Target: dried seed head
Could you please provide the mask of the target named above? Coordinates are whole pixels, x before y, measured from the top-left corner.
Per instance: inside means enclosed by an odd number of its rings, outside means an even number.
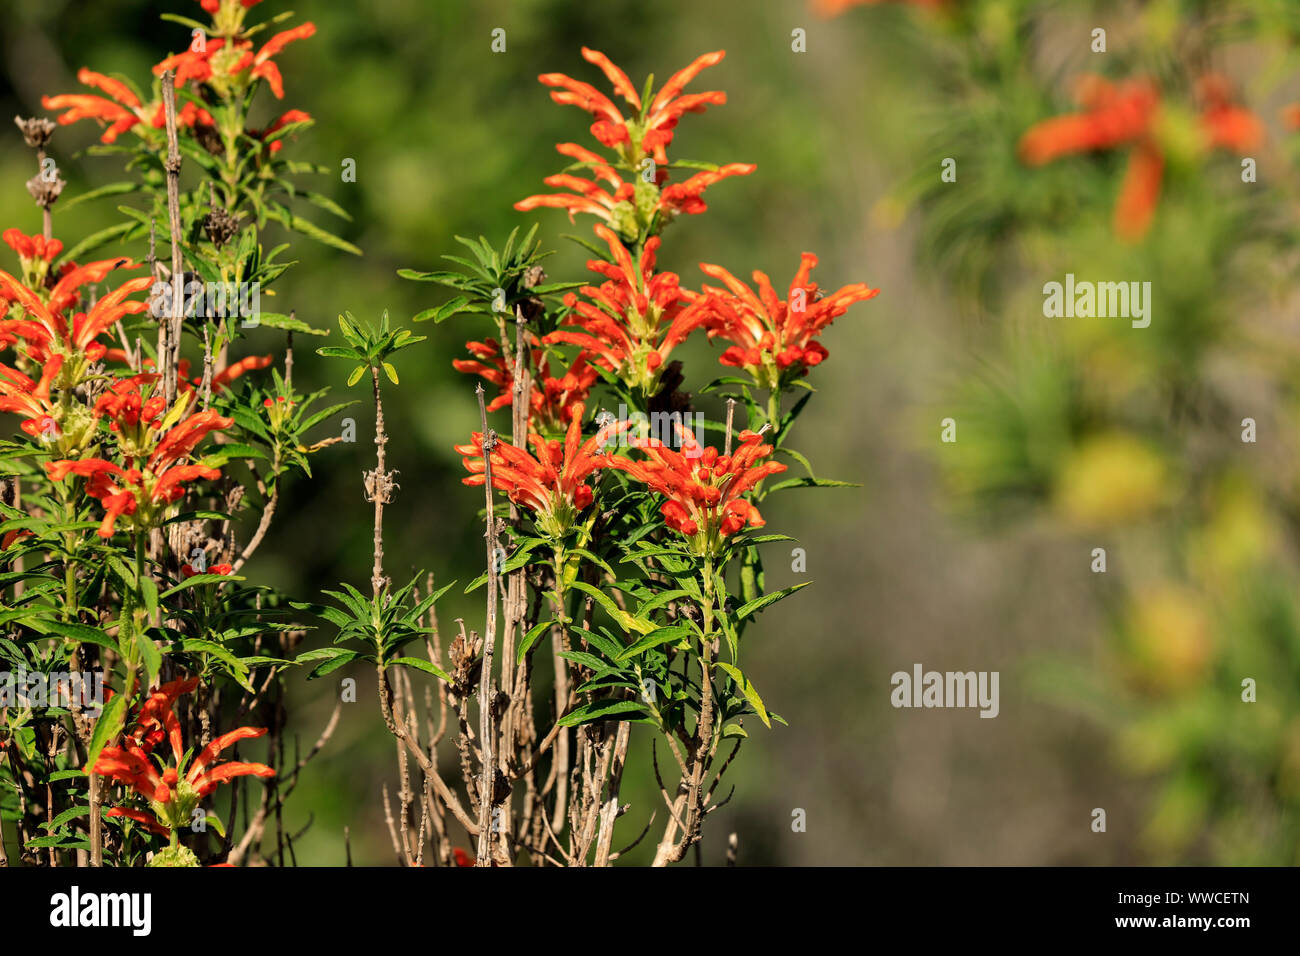
[[[540,265],[534,265],[527,269],[524,274],[522,282],[525,288],[531,289],[543,283],[548,275]]]
[[[55,123],[47,119],[38,117],[24,118],[15,115],[14,121],[22,133],[25,142],[28,147],[36,149],[43,149],[48,143],[57,127]]]
[[[203,219],[203,228],[210,241],[219,249],[223,246],[236,234],[241,222],[241,217],[231,213],[223,207],[213,206],[211,210]]]
[[[27,189],[38,206],[45,208],[51,207],[57,200],[66,184],[56,173],[51,178],[42,173],[36,175],[26,183]]]

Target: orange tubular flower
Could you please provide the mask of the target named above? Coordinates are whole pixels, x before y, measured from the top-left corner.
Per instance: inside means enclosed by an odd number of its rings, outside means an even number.
[[[173,710],[176,699],[198,687],[198,678],[169,682],[153,692],[140,709],[132,731],[124,736],[121,745],[104,747],[92,771],[133,789],[149,802],[150,812],[118,807],[109,810],[107,815],[133,819],[159,835],[171,835],[175,845],[176,831],[190,825],[193,809],[220,784],[241,776],[271,777],[275,772],[271,767],[258,763],[231,762],[211,767],[218,754],[239,740],[259,737],[266,733],[265,728],[242,727],[218,737],[194,758],[187,769],[180,724]],[[164,739],[169,742],[174,764],[158,772],[162,762],[153,751]]]
[[[146,301],[128,299],[133,294],[149,288],[154,282],[151,277],[140,277],[128,280],[116,289],[98,299],[88,313],[76,313],[70,324],[62,313],[79,298],[81,284],[100,281],[116,267],[139,268],[126,259],[113,259],[68,268],[54,287],[46,301],[10,274],[0,271],[0,295],[22,306],[29,319],[0,320],[0,333],[9,333],[24,340],[33,359],[43,363],[50,355],[61,354],[70,361],[68,371],[79,375],[85,371],[84,364],[97,361],[104,356],[107,347],[94,340],[125,315],[143,312],[147,307]]]
[[[18,260],[25,272],[36,264],[43,263],[46,267],[59,257],[60,252],[64,251],[64,244],[57,239],[46,239],[43,234],[27,235],[16,229],[4,229],[4,244],[18,254]],[[45,278],[43,268],[41,277]]]
[[[939,9],[949,0],[813,0],[812,5],[814,11],[818,16],[829,19],[840,15],[849,9],[858,6],[872,6],[881,5],[887,2],[893,2],[927,8]]]
[[[719,91],[682,95],[683,90],[702,70],[719,62],[725,57],[725,51],[716,51],[702,55],[685,68],[673,75],[648,106],[644,106],[640,97],[625,73],[600,52],[582,47],[583,58],[600,68],[615,90],[637,113],[634,119],[625,118],[615,104],[592,86],[558,73],[539,75],[540,82],[554,88],[551,97],[556,103],[575,105],[592,114],[595,120],[591,128],[592,135],[605,146],[622,150],[626,158],[634,163],[643,155],[652,155],[659,164],[667,163],[666,148],[672,141],[674,127],[685,112],[703,112],[708,105],[726,104],[726,93]]]
[[[564,441],[548,441],[535,433],[530,439],[537,453],[536,459],[525,450],[499,440],[491,451],[492,482],[495,489],[505,492],[512,501],[534,512],[539,529],[553,538],[561,538],[573,527],[580,513],[592,503],[595,493],[586,481],[595,471],[611,465],[611,458],[601,450],[609,439],[627,428],[627,422],[611,422],[584,443],[581,439],[581,420],[585,410],[580,402],[572,406],[569,426]],[[475,432],[471,444],[454,447],[470,474],[462,483],[472,486],[483,486],[486,480],[482,433]]]
[[[514,207],[521,212],[538,208],[559,208],[567,211],[572,222],[576,213],[589,213],[595,215],[624,235],[629,237],[636,234],[636,188],[622,179],[619,174],[596,154],[576,144],[563,142],[556,147],[561,154],[571,156],[589,167],[594,177],[591,181],[565,172],[545,178],[546,185],[573,191],[564,193],[534,195],[517,202]],[[698,172],[680,183],[667,185],[658,192],[651,210],[669,221],[678,214],[700,214],[708,209],[701,196],[706,188],[730,176],[747,175],[757,170],[755,164],[729,163],[711,171]],[[656,174],[656,185],[662,185],[667,179],[668,169],[659,169]],[[601,181],[608,183],[611,189],[601,187]]]
[[[598,287],[585,286],[579,291],[592,302],[581,301],[571,292],[564,301],[573,311],[568,322],[581,328],[581,332],[558,330],[545,337],[544,343],[562,342],[581,346],[595,356],[599,365],[616,373],[624,382],[648,395],[653,395],[659,372],[672,350],[703,322],[697,295],[680,288],[676,273],[655,273],[656,252],[661,242],[656,235],[646,242],[637,265],[627,249],[610,229],[598,224],[594,232],[608,244],[615,262],[588,260],[587,267],[609,279]]]
[[[534,348],[531,353],[533,384],[530,397],[530,423],[544,431],[562,430],[569,421],[572,407],[584,401],[599,377],[595,369],[587,364],[587,352],[579,352],[563,375],[557,377],[551,376],[549,358],[541,348]],[[476,358],[471,360],[453,359],[453,367],[462,373],[476,374],[497,388],[498,393],[487,406],[488,412],[513,405],[514,374],[496,340],[491,337],[484,342],[469,341],[466,348]]]
[[[1148,80],[1134,80],[1117,87],[1099,76],[1089,75],[1082,78],[1075,93],[1085,112],[1045,120],[1030,128],[1020,140],[1019,151],[1022,162],[1036,167],[1066,155],[1125,146],[1133,146],[1115,209],[1115,231],[1121,238],[1134,242],[1146,234],[1153,218],[1163,179],[1165,151],[1155,132],[1161,108],[1160,94]],[[1213,73],[1201,79],[1198,88],[1202,105],[1200,117],[1201,149],[1225,148],[1244,152],[1263,139],[1263,126],[1252,113],[1230,104],[1228,82]]]
[[[64,361],[62,356],[54,356],[45,362],[39,381],[34,381],[24,373],[0,363],[0,411],[14,413],[27,418],[20,427],[28,434],[37,437],[59,432],[58,421],[62,411],[56,401],[51,401],[50,386],[58,374]]]
[[[657,439],[638,441],[648,455],[643,462],[617,457],[611,459],[610,466],[622,470],[667,498],[661,507],[661,513],[667,525],[687,538],[693,551],[700,556],[715,555],[724,539],[746,527],[762,527],[765,522],[755,506],[742,496],[766,477],[786,471],[786,466],[778,462],[758,462],[772,453],[774,446],[763,444],[761,433],[745,430],[739,434],[740,446],[732,456],[719,455],[714,447],[701,448],[689,430],[678,425],[682,449],[676,452]]]
[[[124,83],[82,67],[76,77],[81,84],[103,90],[110,98],[89,94],[66,94],[42,97],[42,106],[49,111],[66,110],[56,119],[60,125],[67,125],[88,118],[99,120],[107,127],[101,137],[102,143],[111,144],[124,132],[145,121],[146,114],[138,97]]]
[[[208,409],[182,418],[193,397],[193,391],[183,393],[165,416],[163,399],[142,394],[140,386],[153,383],[159,376],[146,373],[122,380],[100,398],[95,407],[95,415],[108,417],[126,468],[101,458],[50,461],[44,466],[51,480],[62,481],[71,473],[87,479],[86,493],[100,500],[106,514],[97,534],[106,538],[112,535],[118,518],[128,518],[131,530],[148,528],[171,505],[185,496],[185,483],[201,478],[214,481],[221,473],[216,469],[197,464],[181,464],[209,432],[229,427],[234,421]]]
[[[672,76],[652,100],[644,103],[624,72],[601,53],[584,47],[581,54],[603,71],[614,90],[635,112],[626,118],[612,100],[588,84],[558,73],[543,74],[539,81],[553,88],[551,98],[558,103],[578,106],[593,115],[592,135],[603,145],[618,152],[615,164],[574,143],[560,143],[556,150],[588,168],[593,178],[584,179],[568,171],[546,178],[546,184],[567,192],[529,196],[515,204],[515,209],[561,208],[572,217],[578,212],[594,214],[629,240],[640,237],[644,230],[658,232],[657,220],[669,221],[679,214],[696,214],[707,209],[700,196],[707,187],[726,177],[753,173],[754,165],[734,163],[696,174],[681,183],[666,186],[669,175],[667,151],[680,117],[687,112],[702,112],[709,105],[726,103],[726,94],[720,91],[684,95],[684,89],[702,70],[724,59],[725,51],[706,53]],[[634,172],[634,182],[625,182],[615,167]],[[646,156],[654,157],[653,176],[649,175]]]
[[[751,273],[759,291],[758,295],[723,267],[701,263],[701,271],[725,284],[725,289],[703,286],[702,319],[710,338],[722,338],[732,343],[720,356],[721,364],[747,370],[759,385],[778,390],[788,378],[800,376],[823,361],[829,353],[815,338],[853,304],[873,298],[880,291],[858,282],[819,299],[818,285],[809,278],[818,261],[813,253],[803,253],[799,269],[789,287],[788,300],[779,300],[767,275],[760,271]]]

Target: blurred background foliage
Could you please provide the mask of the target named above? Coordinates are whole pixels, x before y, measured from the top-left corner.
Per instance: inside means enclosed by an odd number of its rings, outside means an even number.
[[[737,793],[704,835],[703,862],[720,863],[732,829],[744,864],[1296,863],[1300,791],[1300,575],[1297,566],[1295,240],[1294,168],[1278,109],[1300,98],[1294,67],[1300,17],[1288,3],[955,1],[934,12],[904,4],[857,4],[826,20],[801,0],[588,4],[562,0],[393,0],[357,5],[306,1],[293,6],[319,33],[279,56],[288,107],[308,110],[317,122],[293,144],[294,156],[336,169],[354,158],[357,180],[313,183],[354,216],[339,232],[366,252],[359,258],[296,238],[292,268],[263,307],[330,328],[339,312],[400,322],[449,296],[396,277],[397,268],[436,269],[459,233],[501,241],[513,226],[540,221],[552,280],[583,278],[585,253],[561,237],[576,230],[554,210],[524,216],[510,208],[561,165],[554,143],[585,138],[581,113],[551,105],[536,75],[556,71],[598,83],[578,48],[602,49],[639,84],[649,71],[662,78],[708,49],[728,50],[699,88],[727,90],[729,103],[681,122],[675,154],[700,161],[757,163],[758,173],[712,187],[705,216],[684,217],[666,233],[660,264],[698,288],[700,260],[787,277],[804,249],[818,253],[823,287],[865,280],[883,293],[833,327],[799,443],[825,475],[865,484],[774,500],[767,523],[800,539],[815,587],[769,612],[746,648],[754,678],[790,726],[752,735],[731,778]],[[1069,84],[1081,72],[1152,77],[1173,103],[1192,110],[1191,84],[1209,68],[1225,73],[1269,128],[1256,184],[1242,184],[1238,157],[1225,152],[1168,163],[1153,226],[1139,243],[1118,242],[1111,226],[1124,152],[1079,155],[1027,170],[1015,147],[1032,124],[1073,109]],[[452,448],[477,422],[473,382],[450,367],[488,320],[469,318],[419,328],[430,340],[397,357],[402,386],[386,391],[390,465],[400,471],[385,544],[392,575],[428,566],[441,582],[471,580],[482,566],[481,525]],[[193,13],[182,0],[7,0],[0,22],[0,112],[37,116],[41,94],[75,91],[78,66],[138,76],[189,41],[186,28],[157,20],[158,12]],[[373,454],[366,414],[357,414],[358,442],[329,448],[294,490],[248,574],[306,600],[334,582],[367,576],[371,531],[360,479]],[[357,864],[393,863],[379,795],[395,756],[371,701],[373,675],[358,670],[361,703],[310,768],[287,811],[301,864],[342,864],[347,826]],[[1001,671],[1001,716],[981,721],[972,710],[892,710],[889,675],[919,662],[928,669]],[[1044,319],[1041,286],[1069,272],[1082,279],[1151,281],[1155,308],[1147,330],[1116,319]],[[0,223],[36,232],[40,221],[23,188],[32,159],[15,129],[0,136]],[[115,160],[81,154],[97,137],[91,123],[59,131],[51,147],[72,195],[116,176]],[[337,691],[331,680],[292,683],[304,750],[318,735]],[[55,214],[55,235],[69,241],[118,220],[110,200]],[[303,385],[345,392],[340,371],[298,347],[295,370]],[[659,803],[651,778],[624,781],[630,836]],[[679,354],[695,387],[720,373],[715,350],[698,338]],[[453,590],[439,607],[440,621],[479,621],[482,606]],[[777,545],[765,546],[772,589],[801,580]],[[255,331],[251,348],[278,350],[282,332]],[[958,442],[939,443],[941,418],[958,421]],[[1108,29],[1108,53],[1091,53],[1090,30]],[[1258,680],[1258,703],[1241,703],[1241,678]],[[1259,443],[1241,443],[1242,418],[1257,421]],[[1090,571],[1095,547],[1107,549],[1107,574]],[[941,182],[940,162],[957,159],[957,182]],[[1095,807],[1107,810],[1107,833],[1089,829]],[[807,833],[791,832],[794,809],[807,811]],[[506,52],[490,52],[493,29],[506,30]],[[792,51],[792,30],[806,30],[807,53]]]

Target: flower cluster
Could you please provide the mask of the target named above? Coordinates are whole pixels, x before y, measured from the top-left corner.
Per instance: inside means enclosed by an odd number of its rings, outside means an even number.
[[[746,527],[762,527],[765,523],[757,508],[744,496],[766,477],[784,472],[788,467],[780,462],[762,461],[773,453],[774,446],[763,443],[762,433],[745,430],[738,435],[739,447],[733,455],[720,455],[714,447],[700,448],[688,431],[681,429],[680,434],[682,449],[674,450],[655,438],[640,442],[646,454],[645,460],[635,461],[622,457],[611,460],[611,466],[622,470],[666,498],[660,509],[666,525],[687,538],[693,551],[701,556],[715,552],[722,540]]]
[[[119,464],[101,457],[48,461],[45,467],[50,480],[60,482],[71,473],[87,479],[86,493],[99,500],[105,512],[98,534],[103,537],[112,536],[118,518],[126,518],[129,529],[139,532],[153,526],[166,508],[184,497],[186,482],[220,477],[219,469],[185,461],[208,433],[231,426],[234,420],[209,409],[188,414],[195,394],[192,390],[181,394],[169,409],[163,397],[144,387],[156,384],[158,375],[146,373],[120,380],[94,405],[94,414],[106,420],[124,464]]]
[[[599,143],[617,154],[610,161],[575,143],[559,143],[556,151],[576,161],[574,168],[587,168],[592,178],[586,180],[567,171],[547,178],[545,184],[568,192],[530,196],[514,205],[523,212],[542,207],[566,209],[572,219],[577,212],[595,215],[628,241],[637,241],[681,214],[697,214],[707,210],[702,195],[706,188],[727,177],[750,174],[757,168],[753,164],[733,163],[700,171],[677,183],[669,184],[670,166],[666,151],[673,140],[676,124],[685,113],[701,113],[710,105],[725,105],[726,94],[719,91],[685,94],[684,89],[700,72],[724,59],[725,51],[706,53],[672,76],[654,97],[643,100],[622,70],[603,53],[583,47],[582,56],[603,72],[616,93],[632,108],[632,116],[625,116],[615,103],[591,85],[558,73],[541,74],[539,80],[552,89],[551,97],[557,103],[578,106],[594,117],[590,132]]]
[[[179,697],[196,689],[200,683],[196,677],[168,682],[150,694],[140,708],[130,731],[124,735],[120,744],[102,749],[92,771],[129,788],[146,800],[149,810],[115,806],[107,811],[107,816],[133,819],[153,833],[172,837],[193,823],[192,815],[200,802],[223,783],[242,776],[271,777],[276,772],[266,764],[232,761],[217,763],[218,755],[239,741],[264,736],[265,728],[241,727],[216,737],[187,763],[188,752],[184,744],[180,722],[173,709]],[[165,740],[170,744],[171,762],[166,761],[155,749]]]
[[[599,469],[609,467],[611,460],[602,450],[610,438],[626,428],[626,423],[610,423],[584,442],[580,436],[584,406],[579,402],[570,410],[570,422],[564,440],[547,440],[539,435],[531,436],[536,458],[526,450],[498,440],[489,447],[493,487],[506,493],[510,500],[533,511],[540,530],[554,538],[561,538],[574,526],[579,516],[594,500],[593,489],[587,480]],[[476,431],[471,437],[471,444],[454,447],[470,474],[463,484],[482,487],[486,482],[484,435]]]
[[[613,432],[608,424],[582,443],[580,419],[600,376],[617,382],[628,400],[664,408],[681,377],[676,369],[669,378],[670,355],[697,330],[722,343],[721,364],[743,370],[778,403],[781,392],[828,357],[818,336],[853,304],[875,297],[879,290],[857,282],[824,296],[810,276],[818,258],[806,252],[785,299],[779,298],[766,274],[755,270],[756,293],[721,266],[703,263],[702,272],[722,285],[687,289],[677,273],[657,271],[662,230],[677,214],[703,212],[702,190],[720,179],[755,171],[749,164],[718,165],[671,185],[669,151],[680,116],[727,102],[721,91],[686,94],[683,90],[703,70],[723,60],[723,51],[705,54],[671,77],[655,96],[638,94],[625,73],[600,52],[584,48],[583,57],[602,71],[629,114],[591,85],[554,72],[539,77],[556,103],[578,106],[592,115],[591,135],[615,156],[607,159],[576,143],[560,143],[556,149],[593,175],[589,181],[566,171],[546,181],[569,192],[528,197],[515,208],[554,207],[598,217],[593,229],[609,256],[588,260],[587,267],[604,280],[565,294],[557,328],[531,340],[527,356],[507,355],[496,338],[466,343],[472,359],[454,361],[457,370],[478,375],[497,389],[488,412],[512,405],[517,362],[528,361],[533,372],[528,441],[539,454],[499,441],[491,453],[493,486],[533,513],[544,535],[563,538],[593,499],[588,477],[599,468],[615,468],[665,498],[660,511],[667,526],[685,537],[696,554],[713,553],[742,527],[763,524],[757,508],[746,497],[768,476],[785,470],[785,464],[761,461],[774,452],[754,431],[744,431],[734,456],[703,448],[688,432],[626,443],[642,450],[644,460],[602,453]],[[466,484],[484,484],[483,436],[476,432],[470,445],[456,446],[471,474]],[[575,345],[579,350],[563,377],[550,375],[551,348]],[[541,437],[568,425],[564,443]]]
[[[246,36],[244,13],[256,3],[236,0],[202,0],[202,8],[213,16],[211,28],[205,33],[196,32],[188,49],[160,60],[152,69],[156,77],[173,70],[175,88],[208,89],[211,102],[242,98],[258,81],[264,82],[278,100],[284,97],[284,79],[274,59],[292,42],[313,36],[317,29],[310,21],[275,34],[259,46]],[[156,139],[165,125],[165,108],[160,91],[155,89],[148,102],[129,83],[82,67],[76,76],[79,82],[100,92],[43,96],[42,105],[50,111],[61,111],[57,121],[63,126],[85,119],[97,120],[104,128],[100,142],[111,144],[128,131],[144,138]],[[191,100],[177,107],[177,126],[203,138],[230,135],[208,109]],[[265,130],[235,130],[262,140],[290,124],[311,121],[309,114],[296,109],[285,112]],[[269,148],[274,153],[281,145],[273,141]]]
[[[1134,241],[1146,234],[1154,217],[1169,151],[1183,146],[1169,123],[1162,122],[1168,111],[1157,86],[1149,79],[1134,79],[1117,85],[1097,75],[1084,75],[1076,85],[1075,95],[1084,112],[1043,120],[1029,129],[1020,140],[1019,155],[1026,165],[1039,166],[1066,155],[1125,147],[1130,148],[1128,163],[1114,212],[1114,229],[1121,238]],[[1254,114],[1232,103],[1228,81],[1215,73],[1202,77],[1198,85],[1200,107],[1191,149],[1201,153],[1219,148],[1245,153],[1263,141],[1264,126]]]

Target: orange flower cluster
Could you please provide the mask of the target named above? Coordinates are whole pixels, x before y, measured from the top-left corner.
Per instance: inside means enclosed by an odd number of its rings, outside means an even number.
[[[773,390],[781,387],[782,377],[791,372],[800,376],[823,361],[829,352],[815,339],[823,329],[855,303],[873,298],[879,291],[859,282],[820,298],[817,285],[810,280],[811,271],[817,264],[817,256],[804,252],[799,269],[789,287],[787,300],[779,299],[767,275],[758,270],[752,274],[760,292],[756,294],[727,270],[717,265],[701,264],[702,271],[725,284],[725,290],[705,285],[702,301],[703,322],[710,338],[721,338],[732,343],[719,357],[722,364],[747,370],[758,382]]]
[[[594,232],[608,244],[614,262],[588,260],[588,268],[608,279],[599,286],[585,286],[580,291],[591,301],[583,301],[571,292],[564,301],[572,310],[568,321],[582,331],[557,330],[546,337],[546,342],[576,344],[591,352],[601,366],[618,374],[628,385],[651,395],[660,369],[673,349],[701,324],[702,316],[696,304],[698,296],[681,288],[676,273],[655,273],[656,255],[661,240],[656,235],[645,242],[638,263],[612,230],[598,223]]]
[[[722,178],[753,172],[752,164],[728,164],[668,185],[668,149],[680,116],[727,102],[723,92],[684,94],[685,87],[704,69],[724,59],[724,51],[705,54],[674,75],[653,98],[640,97],[625,73],[599,52],[583,48],[583,57],[603,71],[615,93],[632,108],[629,116],[591,85],[554,72],[540,77],[556,103],[578,106],[593,115],[592,136],[617,156],[610,161],[575,143],[560,143],[557,149],[591,171],[591,181],[564,172],[546,181],[571,192],[530,197],[516,204],[521,211],[550,206],[597,216],[594,232],[609,250],[609,258],[588,260],[587,267],[605,280],[566,295],[561,327],[531,342],[529,356],[541,382],[530,397],[530,438],[538,456],[500,441],[490,452],[493,486],[533,512],[543,533],[558,538],[566,534],[594,499],[589,477],[600,468],[619,469],[667,498],[660,510],[667,525],[686,537],[697,554],[714,554],[723,540],[746,526],[761,527],[763,518],[745,495],[767,476],[784,471],[786,465],[765,460],[773,451],[756,432],[744,431],[734,456],[701,447],[685,428],[676,450],[658,439],[629,442],[645,451],[643,461],[603,453],[607,441],[631,423],[608,423],[583,443],[580,428],[586,397],[598,379],[594,364],[647,402],[659,396],[671,353],[698,329],[729,344],[720,357],[721,364],[746,370],[758,385],[776,394],[828,357],[817,336],[853,304],[874,297],[879,291],[857,282],[824,297],[810,276],[817,257],[805,252],[785,300],[779,298],[766,274],[754,272],[757,294],[719,265],[700,264],[704,274],[723,283],[697,292],[683,288],[677,273],[656,271],[661,227],[676,214],[704,212],[703,189]],[[474,359],[455,361],[457,370],[478,375],[499,390],[487,410],[497,410],[513,402],[514,369],[496,340],[466,344]],[[482,434],[475,433],[470,445],[455,446],[470,474],[464,483],[482,486],[486,481]],[[548,374],[546,347],[565,345],[581,349],[562,378]],[[567,421],[566,441],[547,441],[535,432]],[[618,170],[644,173],[625,183]]]
[[[599,374],[588,363],[588,352],[580,351],[563,374],[556,376],[551,374],[550,358],[542,348],[529,349],[533,379],[529,404],[532,426],[548,433],[565,429],[574,406],[585,401]],[[462,373],[479,375],[483,380],[496,387],[497,394],[486,407],[489,412],[513,405],[514,372],[512,360],[503,354],[499,342],[492,338],[482,342],[469,340],[465,346],[474,359],[453,359],[453,367]],[[532,344],[538,344],[535,336]]]
[[[310,21],[277,33],[255,50],[253,40],[244,39],[243,13],[255,3],[238,0],[203,0],[203,9],[215,17],[207,36],[196,34],[190,48],[161,60],[151,71],[157,76],[174,69],[176,90],[191,84],[208,86],[219,99],[226,100],[242,96],[256,81],[263,80],[277,99],[284,99],[283,78],[274,59],[289,43],[313,36],[317,28]],[[50,111],[62,111],[57,120],[62,126],[92,118],[105,127],[100,141],[111,144],[124,132],[133,131],[140,135],[165,127],[165,107],[159,93],[147,105],[126,82],[83,68],[76,74],[79,82],[104,94],[64,94],[42,97],[42,105]],[[218,124],[210,112],[191,100],[177,107],[178,129],[213,128]],[[265,130],[248,130],[248,134],[261,139],[289,124],[312,119],[302,110],[289,110]],[[280,144],[273,141],[269,150],[276,152]]]
[[[45,463],[46,472],[52,481],[62,481],[71,473],[87,479],[86,493],[99,500],[106,514],[97,533],[104,538],[112,536],[118,518],[126,518],[132,531],[151,528],[165,508],[184,497],[186,483],[199,479],[215,480],[221,473],[215,468],[184,462],[208,433],[229,427],[234,421],[210,409],[186,415],[195,392],[183,392],[168,411],[162,398],[142,388],[159,380],[157,374],[145,373],[117,381],[98,401],[93,409],[96,418],[107,418],[126,466],[98,457],[58,460]]]
[[[1066,155],[1129,146],[1129,161],[1114,212],[1115,231],[1120,237],[1134,242],[1146,234],[1154,217],[1164,174],[1166,147],[1158,131],[1163,101],[1154,83],[1139,78],[1116,85],[1096,75],[1087,75],[1076,85],[1076,98],[1085,111],[1042,121],[1029,129],[1019,143],[1021,161],[1035,167]],[[1263,125],[1253,113],[1231,103],[1230,86],[1224,78],[1211,73],[1197,84],[1201,107],[1198,119],[1199,147],[1206,152],[1215,148],[1246,152],[1258,145],[1264,138]]]
[[[611,458],[610,466],[624,471],[667,499],[661,506],[661,513],[667,526],[686,537],[697,554],[713,554],[722,540],[746,527],[762,527],[765,523],[756,507],[743,496],[765,478],[785,471],[787,466],[778,462],[759,462],[773,452],[773,446],[763,443],[761,434],[750,430],[742,431],[739,436],[740,446],[732,456],[720,455],[714,447],[701,448],[687,429],[680,428],[681,450],[676,452],[655,438],[639,442],[647,454],[644,461],[636,461],[626,458]]]
[[[625,117],[615,103],[591,85],[558,73],[541,74],[539,81],[552,88],[551,98],[557,103],[577,106],[594,116],[590,132],[598,142],[618,154],[612,163],[576,143],[559,143],[557,150],[591,172],[591,180],[565,172],[545,178],[545,184],[568,192],[529,196],[514,205],[521,212],[544,207],[568,210],[571,221],[577,212],[595,215],[629,241],[657,231],[679,214],[697,214],[707,210],[702,195],[705,189],[724,178],[752,173],[756,168],[753,164],[733,163],[696,173],[677,184],[668,184],[669,164],[666,150],[673,140],[675,127],[683,114],[703,112],[708,105],[724,105],[727,95],[719,90],[685,95],[684,88],[703,70],[723,60],[725,50],[704,54],[673,75],[653,98],[644,102],[626,75],[602,53],[583,47],[582,56],[604,73],[614,90],[635,112]],[[625,181],[618,170],[632,174],[632,182]]]
[[[133,727],[118,746],[104,747],[93,768],[93,773],[110,778],[134,790],[149,802],[150,812],[114,806],[106,815],[133,819],[153,832],[166,836],[192,823],[191,815],[201,800],[213,792],[219,784],[242,776],[271,777],[276,772],[266,764],[230,761],[219,765],[213,764],[219,754],[240,740],[260,737],[266,733],[265,728],[241,727],[220,736],[198,753],[187,767],[185,763],[186,754],[179,721],[173,709],[176,699],[198,687],[198,678],[170,681],[153,692],[140,708]],[[169,742],[174,763],[159,772],[162,763],[153,749],[164,740]]]
[[[610,465],[610,457],[603,453],[603,447],[613,436],[626,429],[627,423],[611,423],[583,443],[581,436],[581,423],[584,407],[580,402],[571,408],[569,426],[564,441],[549,440],[534,434],[530,438],[537,455],[500,440],[490,449],[493,488],[507,493],[510,500],[534,512],[540,529],[555,538],[563,537],[576,522],[579,514],[593,502],[594,492],[587,480],[594,472]],[[470,475],[463,480],[463,484],[482,487],[487,481],[482,432],[474,432],[469,445],[454,446]]]
[[[23,339],[30,359],[42,364],[53,355],[59,355],[71,363],[77,360],[94,363],[104,357],[107,347],[95,340],[125,315],[142,313],[148,308],[145,301],[128,297],[150,287],[153,281],[150,277],[134,277],[96,300],[88,312],[78,312],[67,318],[64,313],[79,300],[81,285],[101,281],[116,268],[134,269],[140,266],[122,258],[93,262],[81,267],[71,264],[63,270],[57,283],[42,296],[8,273],[0,270],[0,299],[6,307],[17,304],[26,315],[20,319],[0,318],[0,339]],[[84,366],[69,367],[69,372],[84,373]]]

